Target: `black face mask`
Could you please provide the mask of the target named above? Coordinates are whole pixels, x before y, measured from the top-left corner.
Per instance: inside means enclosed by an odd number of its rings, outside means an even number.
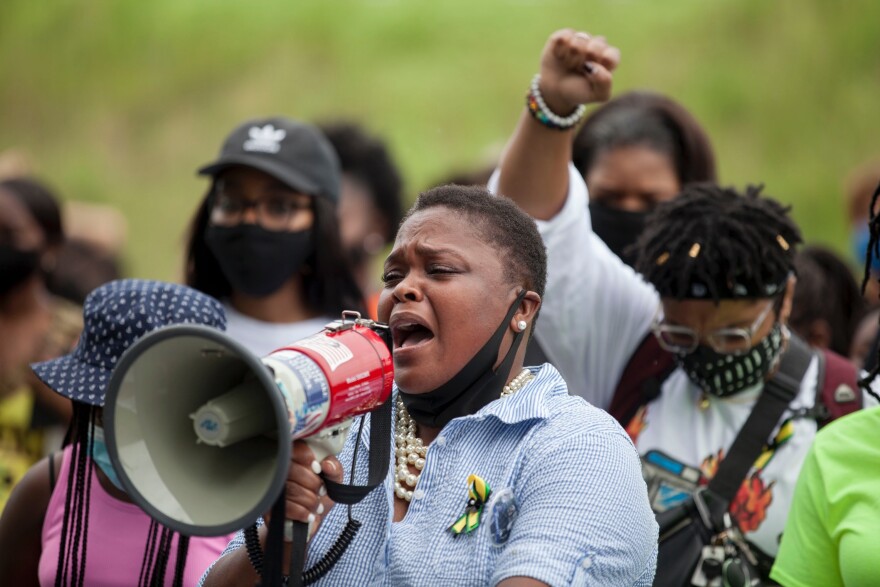
[[[493,370],[504,335],[526,292],[523,290],[511,306],[503,322],[488,341],[461,370],[446,383],[438,388],[424,394],[409,394],[399,389],[399,394],[411,417],[419,424],[435,428],[441,428],[454,418],[472,414],[500,396],[523,336],[524,332],[516,332],[510,348],[497,370]]]
[[[627,249],[636,242],[643,230],[648,212],[634,212],[616,209],[597,201],[590,201],[589,206],[593,230],[596,234],[609,248],[613,252],[628,265],[633,266],[636,259],[634,253],[627,253]]]
[[[229,227],[209,225],[205,232],[205,240],[208,247],[215,256],[224,275],[234,290],[253,297],[264,297],[276,291],[292,276],[298,272],[314,248],[311,230],[295,231],[270,231],[254,224],[241,224]]]
[[[40,253],[37,251],[22,251],[14,248],[6,244],[0,244],[0,294],[4,294],[23,282],[38,270],[40,258]]]

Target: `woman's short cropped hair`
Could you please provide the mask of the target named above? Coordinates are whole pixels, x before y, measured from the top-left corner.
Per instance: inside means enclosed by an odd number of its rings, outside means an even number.
[[[437,207],[443,207],[469,218],[485,238],[487,242],[499,250],[509,280],[543,296],[546,283],[547,260],[545,247],[534,220],[508,199],[494,196],[485,187],[450,184],[433,188],[421,193],[415,203],[405,216],[403,222],[418,212]]]

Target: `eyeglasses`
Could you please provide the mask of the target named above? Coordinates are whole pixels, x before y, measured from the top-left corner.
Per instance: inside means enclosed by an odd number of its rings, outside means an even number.
[[[752,346],[752,339],[767,317],[774,304],[772,300],[751,325],[747,328],[740,327],[734,328],[722,328],[709,333],[705,338],[711,348],[720,354],[731,355],[740,355],[750,350]],[[688,354],[693,352],[699,344],[701,338],[699,333],[687,327],[672,325],[663,322],[662,314],[659,310],[652,326],[652,330],[662,348],[676,354]]]
[[[287,229],[290,219],[302,211],[311,208],[311,202],[297,199],[294,195],[282,194],[272,195],[256,200],[250,200],[235,194],[229,193],[220,188],[214,194],[210,217],[212,223],[219,226],[232,226],[241,223],[245,216],[248,209],[254,208],[256,216],[256,221],[264,228],[268,230],[283,230]]]

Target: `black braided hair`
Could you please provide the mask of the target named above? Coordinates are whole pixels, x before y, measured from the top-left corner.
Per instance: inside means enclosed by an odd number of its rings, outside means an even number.
[[[173,587],[182,587],[185,567],[187,561],[190,538],[191,537],[178,534],[178,543],[174,576],[172,584]]]
[[[863,296],[870,278],[872,264],[875,258],[880,258],[880,214],[875,212],[877,203],[880,198],[880,185],[879,183],[872,196],[869,209],[869,219],[868,223],[870,235],[869,242],[867,247],[864,274],[861,286]],[[880,361],[877,361],[877,365],[870,370],[859,382],[860,386],[868,393],[880,402],[880,395],[870,386],[880,372]],[[880,357],[880,351],[878,351],[878,357]]]
[[[87,456],[85,460],[86,466],[80,468],[77,472],[77,486],[80,492],[82,505],[79,509],[81,519],[80,523],[82,530],[80,539],[81,544],[78,573],[79,585],[82,586],[84,582],[90,513],[90,481],[93,475],[94,461],[91,457],[93,453],[93,435],[89,435],[87,444],[84,451]],[[89,425],[90,430],[94,429],[95,410],[91,410]],[[73,552],[78,552],[75,547]],[[74,544],[79,540],[75,539]]]
[[[152,521],[150,527],[144,558],[142,562],[138,584],[139,587],[162,587],[170,560],[175,534],[172,530]],[[189,536],[177,535],[177,545],[173,578],[171,583],[173,587],[182,587],[189,546]]]
[[[659,205],[647,220],[645,229],[635,246],[638,258],[636,269],[655,287],[662,297],[681,299],[692,297],[693,283],[699,283],[708,290],[704,297],[716,301],[730,297],[729,292],[735,284],[744,283],[762,291],[783,282],[794,267],[795,248],[802,240],[800,231],[789,215],[790,208],[760,194],[763,186],[747,186],[744,195],[732,188],[725,188],[709,183],[699,183],[686,186],[679,198]],[[775,297],[757,295],[753,297]]]
[[[98,408],[87,404],[73,402],[73,417],[64,442],[64,447],[71,446],[71,455],[65,490],[65,503],[60,540],[55,583],[56,587],[83,586],[85,579],[90,513],[91,480],[94,473],[93,446],[94,430]],[[152,521],[150,526],[138,585],[154,587],[163,585],[172,545],[173,531]],[[189,537],[179,536],[173,583],[175,587],[182,586],[184,572],[189,544]]]
[[[169,557],[173,532],[167,528],[162,527],[160,533],[159,544],[157,548],[156,558],[149,582],[149,587],[161,587],[165,574]]]
[[[89,457],[91,450],[91,439],[95,421],[95,409],[91,406],[74,402],[71,430],[67,437],[72,440],[70,467],[67,478],[65,505],[59,549],[59,554],[55,583],[57,587],[68,585],[82,586],[84,581],[86,552],[87,548],[87,520],[89,515],[90,499],[87,481],[93,472],[93,461]]]
[[[138,586],[141,587],[148,584],[151,572],[154,565],[155,552],[156,548],[156,539],[159,529],[158,523],[152,519],[148,532],[148,536],[138,582]]]

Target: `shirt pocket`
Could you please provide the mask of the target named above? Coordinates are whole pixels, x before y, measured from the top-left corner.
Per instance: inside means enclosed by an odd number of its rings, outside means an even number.
[[[429,545],[431,556],[431,571],[436,578],[457,586],[474,585],[484,585],[488,584],[498,549],[492,548],[490,534],[487,521],[484,515],[478,528],[470,533],[456,535],[449,531],[445,531]],[[449,520],[449,526],[456,520],[454,518]]]

